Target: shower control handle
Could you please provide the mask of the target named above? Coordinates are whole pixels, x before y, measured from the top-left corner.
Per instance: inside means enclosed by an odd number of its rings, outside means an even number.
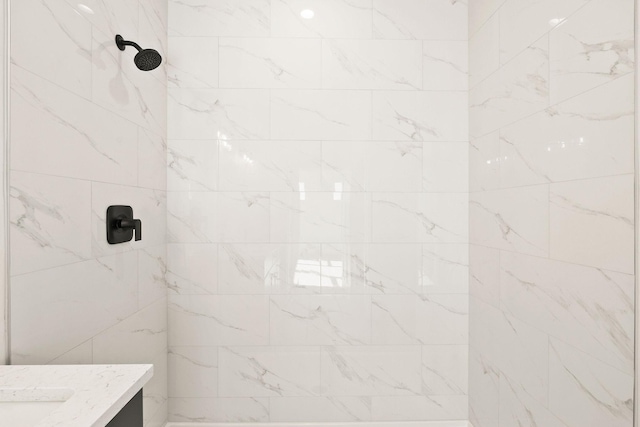
[[[108,207],[106,214],[106,236],[109,244],[116,244],[128,242],[135,238],[136,242],[142,240],[142,220],[134,218],[132,206],[116,205]]]
[[[142,234],[142,229],[141,220],[137,219],[121,219],[116,222],[116,227],[125,230],[135,230],[135,240],[139,242],[142,238],[141,236]]]

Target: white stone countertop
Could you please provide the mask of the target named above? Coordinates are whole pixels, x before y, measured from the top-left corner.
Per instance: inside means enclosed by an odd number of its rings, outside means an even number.
[[[153,365],[44,365],[24,366],[10,365],[0,367],[0,401],[19,401],[23,402],[50,401],[65,401],[61,405],[34,427],[104,427],[135,395],[153,375]]]

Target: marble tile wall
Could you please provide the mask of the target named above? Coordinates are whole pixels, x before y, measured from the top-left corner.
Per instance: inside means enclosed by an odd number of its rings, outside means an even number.
[[[633,426],[634,307],[634,0],[478,0],[470,3],[470,262],[470,357],[469,386],[470,418],[475,427],[551,426],[574,427],[629,427]]]
[[[7,218],[4,208],[0,214],[0,298],[3,302],[0,305],[0,364],[6,364],[9,358],[8,341],[9,334],[8,327],[8,315],[7,304],[8,298],[7,269],[7,241],[8,231],[6,225]],[[3,64],[0,68],[0,81],[2,85],[0,89],[0,139],[2,142],[1,146],[5,147],[7,143],[5,137],[5,133],[7,129],[7,124],[5,119],[7,94],[5,87],[6,80],[8,76],[5,70],[5,64],[8,63],[4,49],[7,42],[7,28],[6,24],[7,12],[7,0],[1,0],[0,5],[0,63]],[[6,160],[5,150],[1,148],[0,161],[0,186],[4,188],[6,181]],[[3,194],[0,198],[2,206],[7,206],[6,194]]]
[[[116,33],[167,54],[167,2],[162,0],[17,0],[11,2],[12,35],[11,78],[11,172],[10,195],[12,364],[56,363],[154,363],[155,376],[145,389],[145,424],[150,427],[163,426],[167,416],[167,288],[164,276],[166,269],[166,66],[147,74],[135,68],[132,48],[120,53],[113,41]],[[112,204],[130,204],[143,223],[143,241],[115,246],[107,245],[105,234],[105,211]]]
[[[444,0],[169,0],[168,202],[169,366],[170,419],[174,421],[235,422],[242,421],[282,422],[467,419],[468,299],[468,146],[467,2]]]

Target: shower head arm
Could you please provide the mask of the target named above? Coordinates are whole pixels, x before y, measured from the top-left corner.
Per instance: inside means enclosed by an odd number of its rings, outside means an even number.
[[[127,41],[123,39],[121,35],[116,35],[116,44],[118,48],[122,51],[124,51],[126,46],[132,46],[138,50],[139,53],[142,50],[140,46],[136,43],[131,41]]]

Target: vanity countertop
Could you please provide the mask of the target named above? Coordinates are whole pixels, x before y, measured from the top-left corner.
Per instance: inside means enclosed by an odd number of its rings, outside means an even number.
[[[35,427],[104,427],[125,406],[153,375],[153,365],[44,365],[24,366],[10,365],[0,367],[0,401],[42,402],[49,401],[65,401],[59,407],[37,423]]]

